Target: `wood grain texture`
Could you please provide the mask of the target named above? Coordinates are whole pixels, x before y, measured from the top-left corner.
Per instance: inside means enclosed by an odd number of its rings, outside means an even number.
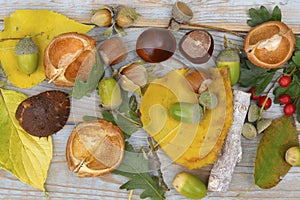
[[[129,191],[119,190],[119,186],[127,180],[120,176],[110,174],[99,178],[89,178],[81,179],[67,169],[67,165],[65,157],[66,142],[75,124],[82,120],[82,116],[87,115],[98,116],[100,111],[99,105],[101,102],[96,92],[89,97],[85,97],[80,100],[72,100],[71,114],[68,122],[64,129],[53,136],[53,143],[54,147],[53,158],[50,168],[48,178],[46,183],[46,187],[51,199],[102,199],[106,200],[121,199],[127,199],[129,195]],[[194,12],[193,23],[209,24],[234,30],[245,31],[250,30],[245,21],[248,17],[248,9],[252,7],[258,7],[264,5],[270,9],[279,4],[283,14],[283,20],[292,27],[295,32],[300,33],[300,1],[279,0],[247,1],[224,0],[220,1],[216,0],[203,0],[201,1],[183,0],[190,5]],[[242,139],[243,153],[243,158],[241,163],[235,168],[233,179],[229,189],[227,193],[209,192],[205,199],[214,200],[230,200],[249,199],[253,200],[270,199],[277,199],[275,200],[288,199],[295,200],[300,198],[300,168],[293,167],[280,184],[272,189],[266,190],[262,190],[255,186],[253,174],[257,146],[261,136],[253,140]],[[99,7],[105,4],[115,3],[115,1],[107,0],[51,0],[47,1],[41,0],[34,0],[14,1],[2,0],[0,10],[0,20],[4,19],[8,15],[18,9],[49,9],[63,14],[79,22],[90,23],[90,11]],[[124,0],[122,3],[136,8],[143,16],[134,26],[154,26],[163,27],[167,26],[171,12],[171,6],[176,0]],[[0,169],[0,199],[46,199],[42,192],[22,183],[12,175],[4,170]],[[19,89],[9,85],[5,88],[14,89],[23,92],[29,96],[34,95],[46,90],[54,89],[58,89],[69,92],[69,89],[55,87],[55,86],[44,81],[36,87],[29,89]],[[215,41],[215,48],[212,59],[215,59],[218,53],[223,47],[223,39],[224,33],[212,31],[210,31]],[[270,110],[264,112],[264,117],[277,118],[283,114],[281,105],[273,105]],[[145,133],[140,130],[129,140],[137,147],[146,145],[145,141],[140,139],[146,137]],[[194,170],[193,173],[198,174],[206,182],[211,167],[206,167],[199,170]],[[186,199],[172,189],[166,195],[167,199]],[[228,38],[241,47],[243,43],[239,37],[226,34]],[[169,169],[165,172],[172,172],[168,175],[167,182],[170,186],[175,172]],[[139,199],[140,191],[134,191],[132,199]],[[162,162],[167,162],[167,157],[161,156]],[[132,28],[127,31],[139,31],[139,28]],[[3,29],[3,21],[0,21],[0,29]],[[0,75],[0,81],[6,78],[2,75]],[[300,126],[297,122],[298,130]]]
[[[188,3],[193,10],[194,16],[191,22],[196,23],[207,24],[239,31],[245,31],[250,30],[246,23],[248,16],[248,9],[253,8],[258,8],[262,5],[270,9],[277,5],[281,8],[283,15],[283,20],[293,29],[295,33],[300,33],[300,14],[298,10],[300,6],[300,1],[278,0],[251,1],[221,0],[181,0],[184,2]],[[6,0],[1,1],[0,14],[0,19],[3,19],[17,9],[49,9],[60,13],[80,22],[86,23],[90,23],[91,10],[96,9],[104,5],[116,4],[116,1],[106,0],[96,0],[92,1],[74,0],[49,0],[45,1],[39,0],[11,1]],[[124,0],[119,4],[125,4],[136,8],[137,12],[141,13],[142,17],[137,21],[136,26],[150,26],[167,27],[171,14],[172,4],[177,0]]]

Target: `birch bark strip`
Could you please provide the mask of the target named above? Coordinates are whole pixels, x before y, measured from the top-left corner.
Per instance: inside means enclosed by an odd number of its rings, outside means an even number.
[[[234,90],[233,93],[234,99],[234,104],[233,123],[227,135],[225,142],[223,146],[222,153],[214,164],[209,177],[208,190],[213,191],[224,192],[228,190],[231,181],[234,169],[237,163],[241,161],[242,157],[241,137],[241,133],[244,122],[250,103],[250,94],[239,90]]]

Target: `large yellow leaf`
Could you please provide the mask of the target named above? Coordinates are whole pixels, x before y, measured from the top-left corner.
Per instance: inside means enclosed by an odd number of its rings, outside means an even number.
[[[27,96],[21,93],[11,90],[0,89],[0,143],[0,167],[11,172],[21,181],[41,190],[45,191],[44,184],[46,180],[49,167],[52,157],[52,137],[45,138],[41,138],[29,135],[19,124],[15,117],[15,113],[18,106],[21,102],[27,98]]]
[[[145,131],[154,138],[161,147],[168,155],[172,160],[191,169],[198,168],[212,163],[216,160],[218,152],[222,149],[223,142],[232,123],[233,106],[232,95],[228,71],[227,67],[218,69],[213,68],[208,70],[213,80],[208,91],[215,93],[218,98],[219,102],[217,107],[211,111],[207,110],[205,119],[198,124],[184,123],[179,122],[171,118],[168,110],[171,105],[176,102],[181,102],[198,103],[198,97],[191,89],[184,76],[188,69],[176,70],[172,71],[162,78],[156,80],[150,84],[143,97],[140,108],[141,114],[141,118]]]
[[[92,29],[95,26],[84,25],[69,19],[65,16],[48,10],[17,10],[4,20],[4,31],[0,33],[0,39],[7,38],[21,38],[27,35],[32,35],[44,33],[33,38],[33,41],[39,46],[39,65],[37,71],[29,75],[27,75],[19,71],[17,67],[17,62],[14,53],[14,47],[18,41],[14,40],[9,40],[4,42],[0,42],[0,60],[6,75],[13,85],[20,88],[29,88],[36,85],[45,79],[43,60],[44,50],[48,43],[56,36],[62,33],[69,32],[85,33]]]

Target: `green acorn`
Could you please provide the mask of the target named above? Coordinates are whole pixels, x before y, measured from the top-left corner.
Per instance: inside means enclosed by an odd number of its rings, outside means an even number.
[[[186,197],[192,199],[200,199],[205,197],[207,193],[207,189],[205,184],[197,177],[189,173],[185,172],[179,172],[175,177],[173,181],[173,185],[176,190],[181,194]]]
[[[176,120],[182,122],[186,123],[190,123],[197,124],[204,119],[204,112],[202,107],[198,104],[189,103],[185,102],[176,102],[170,106],[169,112],[171,117]]]
[[[38,66],[38,48],[36,44],[32,41],[31,37],[27,36],[26,37],[20,40],[17,44],[15,48],[15,53],[18,65],[18,68],[24,73],[28,75],[31,74],[36,71],[36,70]]]
[[[98,93],[102,101],[102,106],[105,108],[111,109],[115,109],[121,105],[122,101],[121,90],[117,81],[113,78],[105,78],[101,80],[98,85]]]
[[[240,58],[237,52],[228,47],[227,47],[219,53],[216,60],[216,64],[218,68],[224,67],[228,67],[230,72],[230,77],[231,85],[233,85],[237,83],[239,79],[240,73]]]
[[[285,159],[287,163],[293,166],[300,166],[300,147],[298,146],[295,146],[291,147],[287,150],[285,155]]]

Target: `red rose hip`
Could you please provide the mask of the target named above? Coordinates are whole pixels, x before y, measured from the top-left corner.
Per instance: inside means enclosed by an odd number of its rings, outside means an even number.
[[[251,99],[254,100],[258,100],[260,96],[258,96],[254,94],[255,90],[254,86],[253,88],[252,86],[249,91],[251,94]]]
[[[280,86],[285,88],[286,87],[290,85],[291,81],[291,77],[289,76],[282,76],[279,80],[278,82]]]
[[[289,104],[291,101],[291,97],[287,94],[282,94],[279,98],[279,102],[282,104]]]
[[[293,104],[287,104],[284,108],[284,113],[287,115],[293,115],[294,114],[296,110],[296,106]]]
[[[259,99],[258,103],[259,107],[262,107],[265,101],[266,100],[266,102],[264,106],[265,111],[266,110],[271,107],[272,103],[272,101],[269,97],[265,96],[260,96]],[[267,101],[266,99],[267,98]]]

